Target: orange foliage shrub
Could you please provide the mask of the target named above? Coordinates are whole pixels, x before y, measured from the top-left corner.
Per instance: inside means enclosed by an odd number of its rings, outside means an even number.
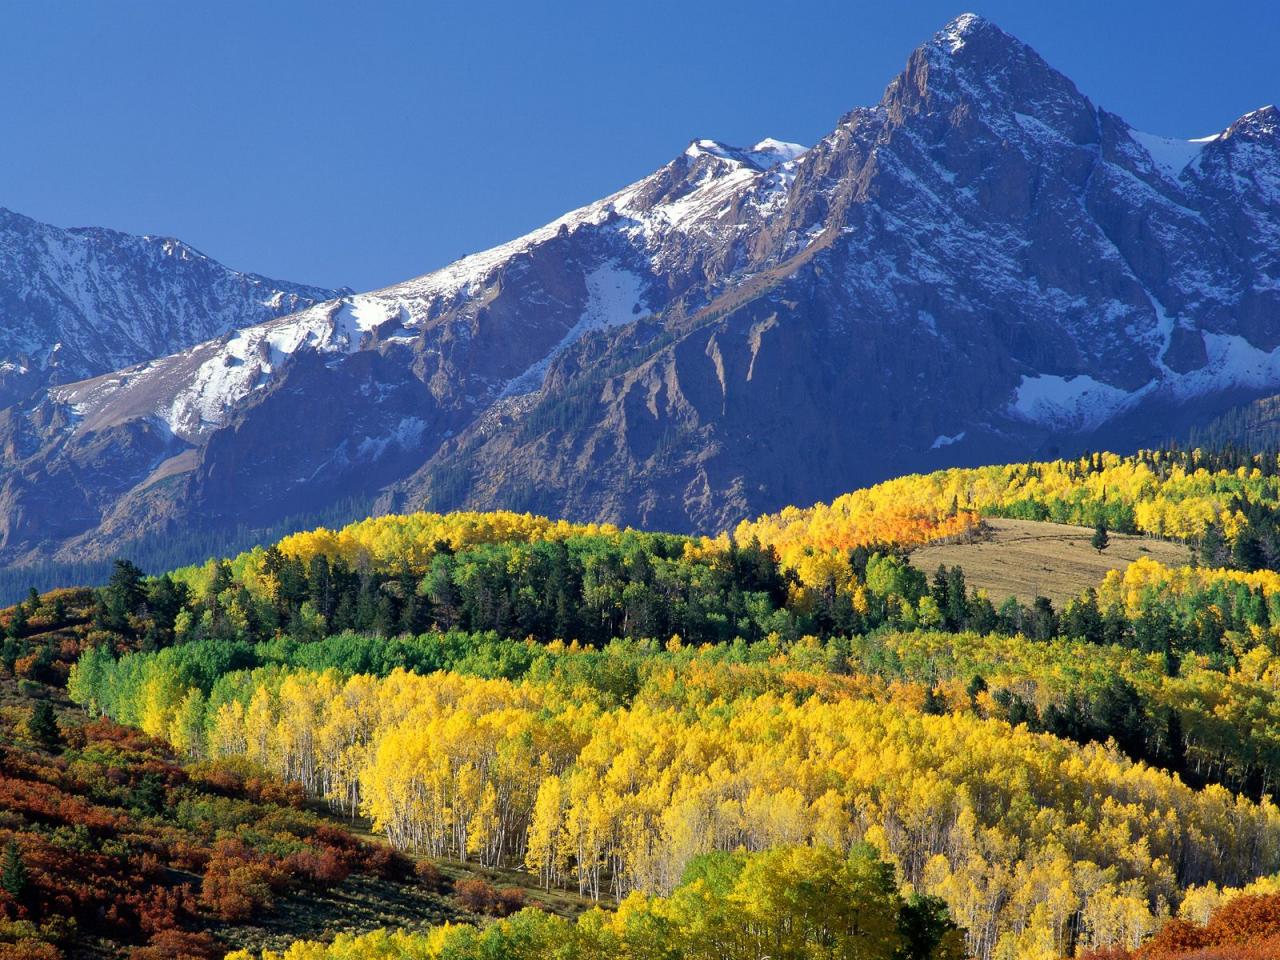
[[[1208,946],[1212,941],[1204,928],[1179,918],[1173,918],[1166,923],[1149,943],[1145,945],[1143,956],[1153,958],[1179,957]]]
[[[517,887],[502,887],[497,892],[493,912],[498,916],[502,917],[509,916],[520,911],[525,906],[526,898],[525,891]]]
[[[63,954],[54,944],[28,939],[12,943],[0,943],[0,960],[62,960]]]
[[[1280,895],[1242,895],[1229,900],[1213,912],[1203,927],[1179,918],[1169,919],[1152,939],[1135,952],[1112,948],[1085,953],[1079,960],[1277,960],[1280,956]]]
[[[264,864],[245,861],[237,857],[224,857],[215,855],[210,861],[202,882],[200,903],[222,920],[232,922],[247,921],[260,909],[271,905],[271,873]]]
[[[1264,896],[1240,896],[1228,901],[1212,913],[1205,929],[1208,944],[1243,943],[1280,936],[1280,895]]]

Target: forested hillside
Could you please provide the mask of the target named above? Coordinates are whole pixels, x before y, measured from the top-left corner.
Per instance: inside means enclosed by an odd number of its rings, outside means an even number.
[[[337,817],[357,817],[432,877],[467,869],[529,886],[528,900],[579,897],[596,907],[574,919],[531,907],[502,921],[296,943],[284,957],[882,957],[895,960],[1112,958],[1263,957],[1280,907],[1280,572],[1276,572],[1280,480],[1275,459],[1169,451],[965,470],[901,478],[824,504],[761,518],[718,538],[677,536],[500,513],[389,516],[291,535],[270,546],[151,578],[121,561],[104,589],[32,597],[8,613],[2,663],[15,683],[60,685],[83,709],[166,744],[194,770],[231,768],[282,781]],[[993,596],[970,585],[960,565],[921,570],[912,554],[925,544],[983,537],[986,522],[1003,516],[1083,525],[1101,556],[1113,531],[1185,542],[1193,563],[1172,567],[1145,556],[1063,600]],[[511,912],[520,902],[484,882],[456,884],[452,908],[470,916]],[[33,907],[34,936],[57,950],[66,940],[40,923]],[[208,902],[209,880],[191,880],[193,903]]]

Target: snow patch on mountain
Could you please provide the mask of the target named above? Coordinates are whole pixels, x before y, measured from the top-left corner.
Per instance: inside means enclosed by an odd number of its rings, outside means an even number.
[[[1183,170],[1197,158],[1205,146],[1219,138],[1217,134],[1203,138],[1191,140],[1182,140],[1131,130],[1129,135],[1145,149],[1155,166],[1170,178],[1176,180]]]
[[[747,155],[762,169],[769,169],[780,164],[790,162],[807,152],[808,148],[802,145],[778,140],[771,138],[766,138],[750,148]]]
[[[1086,431],[1097,427],[1132,403],[1135,395],[1112,385],[1100,382],[1085,374],[1066,378],[1055,375],[1039,375],[1032,377],[1024,375],[1014,393],[1014,397],[1009,409],[1011,415],[1018,419],[1059,429]]]
[[[1085,375],[1066,378],[1053,375],[1023,376],[1007,410],[1016,419],[1056,429],[1083,432],[1094,429],[1116,415],[1157,394],[1182,402],[1236,388],[1251,389],[1273,389],[1280,381],[1280,347],[1270,351],[1260,349],[1239,335],[1202,333],[1207,361],[1201,368],[1178,374],[1164,366],[1162,375],[1129,392]]]
[[[338,346],[351,349],[352,326],[335,322],[335,315],[345,314],[355,325],[347,304],[335,311],[328,305],[310,309],[282,320],[237,331],[225,345],[197,367],[185,389],[181,390],[162,417],[178,436],[190,436],[222,423],[228,410],[255,389],[263,386],[285,358],[303,347],[331,350]]]
[[[172,237],[136,236],[101,228],[58,229],[0,207],[0,302],[4,302],[4,323],[0,333],[0,363],[11,364],[3,372],[32,375],[27,388],[99,375],[181,350],[236,329],[297,311],[346,292],[285,283],[233,270]]]
[[[427,423],[419,417],[403,417],[391,432],[379,437],[367,437],[359,443],[356,449],[357,460],[370,461],[380,458],[393,446],[403,451],[407,451],[418,445],[427,427]]]
[[[587,302],[580,318],[552,350],[508,383],[500,396],[506,398],[534,392],[540,389],[551,363],[577,341],[590,332],[630,323],[642,315],[644,300],[644,279],[633,272],[622,268],[613,260],[595,268],[586,276]]]
[[[1259,389],[1273,387],[1280,382],[1280,347],[1268,352],[1255,346],[1241,336],[1210,333],[1204,333],[1203,338],[1208,361],[1204,367],[1180,376],[1173,384],[1174,395],[1181,399],[1189,399],[1206,394],[1235,387]]]
[[[661,273],[663,250],[680,245],[680,238],[692,235],[711,241],[727,239],[729,228],[721,228],[717,218],[741,202],[762,218],[778,207],[795,178],[796,166],[809,148],[767,137],[750,148],[736,148],[708,139],[695,140],[675,162],[601,200],[569,212],[549,224],[497,247],[467,256],[432,273],[367,295],[375,299],[393,297],[412,306],[415,317],[421,317],[423,304],[431,302],[442,305],[474,299],[495,282],[498,272],[520,256],[559,238],[571,236],[586,229],[620,233],[630,242],[637,241],[642,255],[649,258],[653,272]],[[677,164],[708,155],[730,162],[709,164],[695,170],[678,188],[653,203],[652,192],[669,187],[668,178],[678,169]]]

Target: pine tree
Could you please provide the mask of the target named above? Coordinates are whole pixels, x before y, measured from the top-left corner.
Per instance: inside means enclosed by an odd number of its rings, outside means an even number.
[[[970,680],[966,688],[966,691],[972,704],[976,706],[979,695],[989,690],[987,682],[983,676],[979,674],[975,674]]]
[[[15,899],[20,899],[25,892],[29,881],[26,865],[23,861],[20,849],[15,841],[10,841],[5,848],[3,858],[0,862],[0,888]]]
[[[1109,546],[1109,536],[1107,528],[1103,520],[1099,519],[1096,525],[1094,533],[1091,540],[1092,547],[1100,554]]]
[[[1258,570],[1264,565],[1261,548],[1256,537],[1245,531],[1238,535],[1233,545],[1232,552],[1232,560],[1233,566],[1242,571],[1251,572]]]
[[[1204,566],[1213,568],[1225,566],[1225,544],[1220,530],[1213,524],[1209,524],[1206,528],[1199,545],[1199,563]]]
[[[958,631],[965,627],[970,615],[967,587],[963,570],[959,565],[955,565],[947,573],[946,603],[943,609],[944,618],[949,630]]]
[[[1045,640],[1051,639],[1058,631],[1058,618],[1051,602],[1048,598],[1038,594],[1033,600],[1031,622],[1031,632],[1034,639]]]
[[[14,607],[7,629],[7,634],[14,639],[19,639],[23,637],[27,631],[28,625],[28,620],[26,608],[23,604],[19,604]]]
[[[61,734],[52,705],[48,701],[40,700],[35,704],[27,721],[27,734],[36,742],[48,747],[54,747],[61,743]]]
[[[95,620],[100,629],[127,634],[131,633],[130,617],[136,613],[145,596],[142,584],[143,571],[129,560],[118,559],[114,562],[113,571],[107,586],[100,589],[95,615]]]
[[[948,711],[948,705],[944,696],[938,691],[936,687],[930,687],[926,692],[922,712],[928,715],[945,715]]]

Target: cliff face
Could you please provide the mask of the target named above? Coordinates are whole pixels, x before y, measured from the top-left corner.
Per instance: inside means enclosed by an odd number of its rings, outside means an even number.
[[[812,149],[767,140],[745,150],[701,139],[654,175],[525,237],[401,285],[316,306],[131,369],[62,387],[3,415],[0,535],[8,555],[104,553],[149,530],[264,523],[354,495],[376,498],[380,509],[510,507],[676,529],[719,530],[748,514],[814,500],[902,471],[1041,453],[1104,441],[1117,448],[1165,438],[1171,424],[1209,416],[1233,398],[1280,387],[1280,117],[1267,107],[1198,142],[1143,135],[1094,105],[1028,47],[978,17],[963,16],[918,49],[876,107],[854,110]],[[68,504],[54,525],[47,504]]]

